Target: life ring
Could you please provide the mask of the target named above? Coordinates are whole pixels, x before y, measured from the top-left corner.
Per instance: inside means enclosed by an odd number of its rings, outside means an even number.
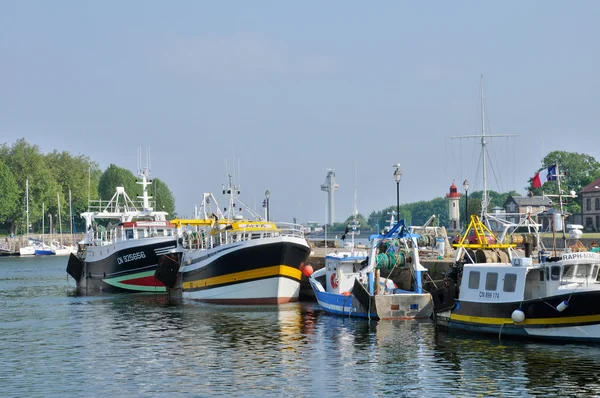
[[[337,275],[336,273],[332,273],[330,279],[330,283],[333,289],[336,289],[338,286],[338,280]]]

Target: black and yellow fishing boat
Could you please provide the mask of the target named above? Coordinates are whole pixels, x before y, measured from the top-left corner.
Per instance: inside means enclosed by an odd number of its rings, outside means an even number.
[[[204,193],[203,206],[213,205],[214,209],[201,208],[201,217],[194,219],[177,219],[170,221],[183,233],[180,242],[181,252],[163,259],[156,272],[156,277],[164,283],[170,291],[183,298],[218,304],[278,304],[298,301],[303,266],[307,260],[311,250],[300,226],[289,223],[277,223],[266,220],[254,213],[254,221],[243,215],[240,207],[235,213],[235,203],[242,203],[238,197],[232,194],[239,190],[229,188],[223,192],[230,196],[230,212],[222,213],[212,193]]]

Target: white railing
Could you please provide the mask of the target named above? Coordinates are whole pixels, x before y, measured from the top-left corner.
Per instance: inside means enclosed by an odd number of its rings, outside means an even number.
[[[246,231],[245,229],[232,231],[233,230],[221,230],[218,235],[212,235],[207,231],[188,231],[184,232],[183,246],[187,249],[198,250],[208,249],[214,247],[235,242],[247,241],[251,240],[282,236],[304,238],[304,233],[300,225],[291,223],[275,223],[277,229],[273,230],[268,228],[260,229],[253,228],[252,230]]]

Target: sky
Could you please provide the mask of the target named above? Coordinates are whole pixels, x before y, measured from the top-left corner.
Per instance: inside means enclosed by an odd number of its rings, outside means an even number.
[[[358,212],[366,215],[397,203],[393,164],[400,163],[403,175],[399,187],[401,204],[444,196],[454,180],[462,193],[462,181],[469,179],[471,192],[483,189],[478,140],[449,138],[481,133],[481,75],[484,83],[486,133],[518,136],[489,138],[489,188],[503,192],[514,190],[524,195],[528,181],[542,166],[542,156],[554,150],[584,153],[600,159],[598,139],[600,89],[600,54],[598,50],[600,2],[520,1],[489,2],[473,1],[260,1],[55,1],[0,0],[0,143],[12,143],[22,137],[46,153],[56,150],[87,155],[104,170],[112,163],[136,172],[138,146],[151,151],[151,174],[167,183],[175,196],[177,214],[190,217],[204,192],[214,192],[222,207],[227,202],[220,192],[229,171],[240,185],[243,202],[260,210],[266,189],[270,191],[270,218],[278,221],[325,222],[327,193],[319,190],[330,168],[336,171],[335,221],[342,222],[353,213],[355,193]]]

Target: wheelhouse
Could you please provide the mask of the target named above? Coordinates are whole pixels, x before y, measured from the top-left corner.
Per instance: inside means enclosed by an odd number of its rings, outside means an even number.
[[[120,224],[116,230],[116,241],[122,241],[146,238],[163,237],[177,236],[177,230],[175,226],[167,221],[136,221],[134,222],[124,222]]]

